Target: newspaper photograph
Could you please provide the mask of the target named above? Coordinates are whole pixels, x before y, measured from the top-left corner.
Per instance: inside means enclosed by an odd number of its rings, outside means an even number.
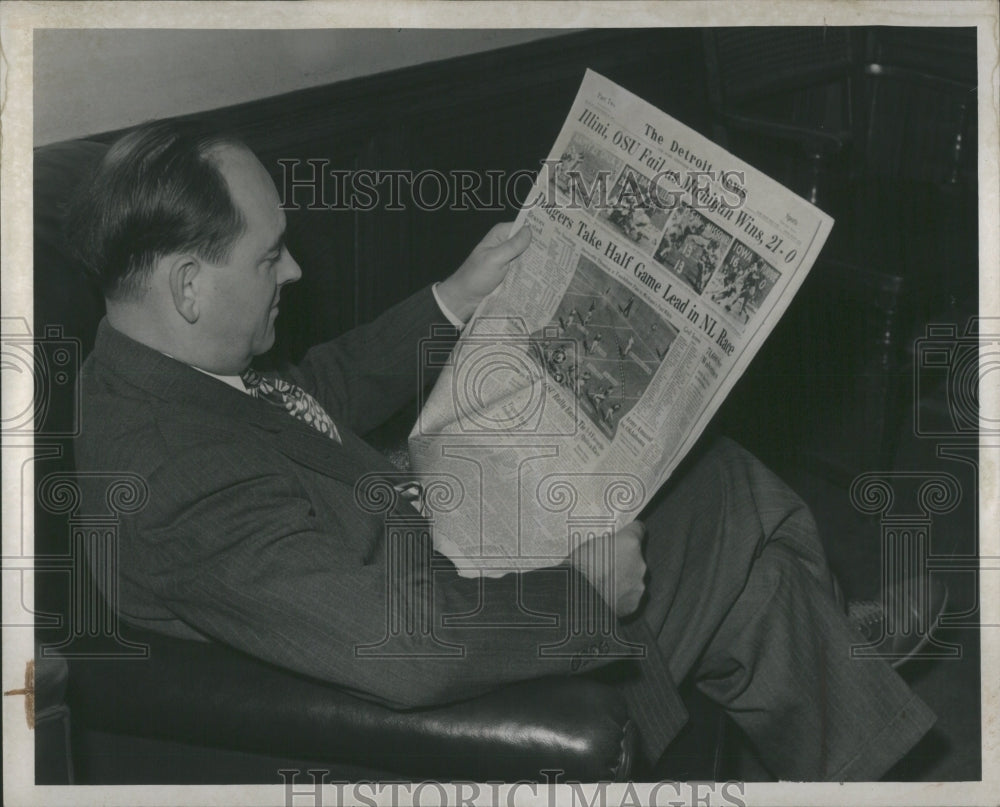
[[[580,543],[633,520],[689,451],[791,301],[815,261],[834,223],[828,215],[691,129],[593,71],[588,71],[563,127],[514,226],[532,228],[532,242],[495,292],[484,300],[443,365],[408,442],[413,468],[430,484],[436,477],[460,481],[462,491],[438,512],[430,505],[436,548],[450,558],[463,575],[498,575],[560,563]]]

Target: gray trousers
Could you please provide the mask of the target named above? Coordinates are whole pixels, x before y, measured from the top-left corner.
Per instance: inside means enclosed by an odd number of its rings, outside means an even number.
[[[652,631],[676,682],[691,676],[702,692],[721,705],[750,738],[764,764],[781,780],[877,780],[928,731],[936,717],[884,661],[851,659],[850,647],[863,642],[846,621],[839,591],[827,565],[812,516],[802,501],[779,479],[734,442],[719,438],[697,452],[647,510],[647,599],[639,615]]]

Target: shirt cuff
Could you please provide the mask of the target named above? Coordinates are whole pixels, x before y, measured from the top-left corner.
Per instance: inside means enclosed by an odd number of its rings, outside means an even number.
[[[444,303],[439,295],[437,288],[439,283],[432,284],[432,293],[437,304],[442,313],[449,322],[459,330],[463,329],[466,323],[455,315]]]

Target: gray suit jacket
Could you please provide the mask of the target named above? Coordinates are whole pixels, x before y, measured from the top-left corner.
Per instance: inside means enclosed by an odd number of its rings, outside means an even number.
[[[441,317],[429,288],[387,311],[376,320],[312,351],[286,375],[316,397],[334,419],[344,440],[340,446],[284,412],[125,337],[103,321],[83,372],[83,429],[76,446],[77,466],[84,471],[135,472],[147,480],[149,504],[120,524],[118,611],[125,620],[177,637],[221,641],[250,654],[397,707],[427,706],[474,695],[507,682],[590,669],[602,662],[600,645],[575,628],[567,592],[573,571],[566,567],[479,581],[461,578],[438,556],[432,575],[414,565],[404,586],[388,572],[384,518],[362,511],[355,502],[354,483],[365,473],[395,471],[385,458],[356,436],[378,425],[414,396],[418,381],[418,342]],[[647,646],[647,657],[622,673],[621,681],[649,754],[656,757],[686,718],[660,653],[637,619],[623,633]],[[394,657],[371,657],[358,652],[358,646],[377,644],[387,633],[390,587],[409,609],[432,608],[434,637],[462,649],[459,655],[441,655],[426,631],[401,632]],[[493,628],[443,625],[440,617],[486,609],[495,614],[517,616],[518,586],[522,602],[531,610],[559,616],[558,625]],[[538,648],[562,642],[573,657],[543,657]]]

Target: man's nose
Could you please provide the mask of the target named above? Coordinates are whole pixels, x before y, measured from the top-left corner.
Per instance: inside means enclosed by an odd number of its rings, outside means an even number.
[[[302,275],[301,269],[291,254],[286,251],[285,256],[279,267],[278,281],[280,285],[297,282]]]

